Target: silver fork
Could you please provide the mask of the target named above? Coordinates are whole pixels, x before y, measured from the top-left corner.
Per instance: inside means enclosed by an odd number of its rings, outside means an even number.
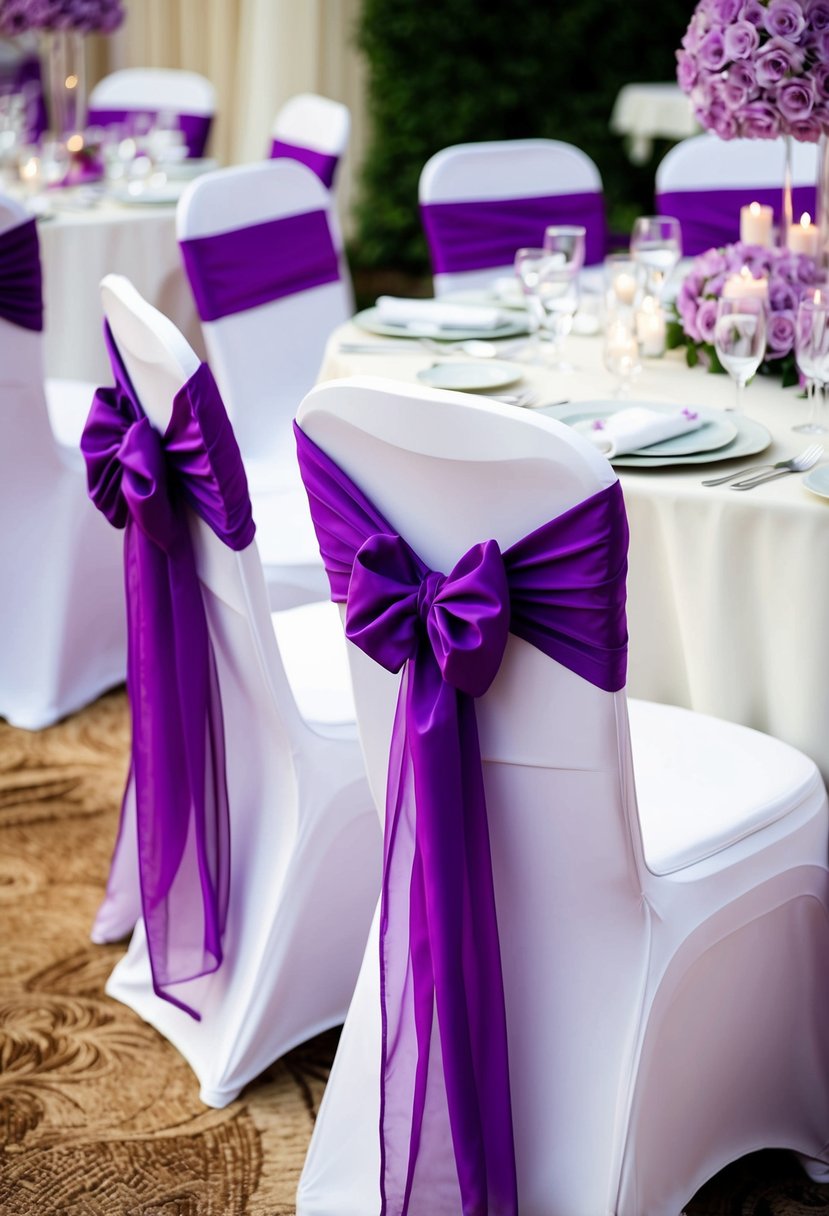
[[[730,489],[741,491],[748,490],[792,473],[802,473],[814,466],[823,454],[823,446],[819,444],[814,444],[803,453],[787,462],[780,462],[785,466],[776,471],[760,474],[746,480],[737,482],[731,485]]]
[[[715,486],[726,483],[735,479],[742,478],[747,474],[764,470],[771,474],[776,470],[787,472],[805,471],[809,468],[819,459],[823,452],[822,444],[813,443],[797,456],[788,460],[780,461],[774,464],[763,464],[739,470],[718,478],[703,480],[701,484],[705,486]],[[806,460],[806,464],[801,467],[799,462]]]

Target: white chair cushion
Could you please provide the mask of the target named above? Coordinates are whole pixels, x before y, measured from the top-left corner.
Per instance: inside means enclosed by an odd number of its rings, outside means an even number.
[[[645,858],[648,868],[657,875],[671,874],[712,856],[787,815],[814,793],[820,778],[812,760],[781,741],[742,726],[676,707],[629,699],[629,713],[637,797]]]

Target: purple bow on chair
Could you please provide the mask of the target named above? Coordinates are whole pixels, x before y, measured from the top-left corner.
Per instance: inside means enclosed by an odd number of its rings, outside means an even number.
[[[465,1216],[517,1216],[517,1201],[504,996],[486,808],[474,699],[487,691],[500,666],[510,631],[604,690],[624,687],[626,660],[625,592],[627,525],[618,482],[528,535],[502,554],[494,539],[471,547],[447,576],[430,570],[345,474],[296,426],[300,466],[334,601],[345,602],[347,638],[392,673],[404,669],[393,729],[388,775],[380,933],[382,1044],[380,1137],[382,1213],[386,1216],[461,1210]],[[456,1176],[448,1178],[434,1158],[451,1143]]]
[[[154,991],[198,1019],[198,1013],[172,995],[169,987],[217,969],[222,961],[222,939],[228,903],[229,839],[221,701],[190,533],[187,507],[195,511],[228,546],[239,551],[252,542],[254,529],[244,469],[218,390],[205,363],[175,395],[170,423],[163,437],[146,418],[107,328],[106,335],[116,387],[97,389],[81,442],[87,468],[90,498],[115,527],[125,529],[124,553],[128,632],[128,689],[133,717],[132,764],[136,794],[140,903],[145,924]],[[134,891],[110,890],[106,899],[130,903]],[[120,831],[115,854],[123,845]]]
[[[0,317],[20,327],[39,332],[43,330],[42,280],[38,238],[35,219],[31,219],[0,233]]]

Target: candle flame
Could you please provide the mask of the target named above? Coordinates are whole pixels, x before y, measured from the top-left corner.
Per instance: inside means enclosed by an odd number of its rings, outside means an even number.
[[[752,216],[758,216],[760,213],[760,204],[755,201],[750,204],[749,210]]]
[[[65,84],[66,89],[73,89],[77,87],[78,83],[78,78],[76,74],[71,74],[66,77]]]
[[[811,222],[811,217],[808,212],[804,212],[801,217],[800,222],[801,227],[806,229],[810,226]]]
[[[84,144],[83,135],[79,134],[73,134],[67,141],[67,148],[70,153],[80,152],[83,148]]]

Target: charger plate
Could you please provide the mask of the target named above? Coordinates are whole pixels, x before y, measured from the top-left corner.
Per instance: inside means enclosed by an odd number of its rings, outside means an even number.
[[[637,468],[657,468],[672,465],[703,464],[743,457],[764,451],[771,444],[771,434],[763,425],[739,413],[722,411],[703,406],[692,406],[712,425],[721,421],[736,429],[734,437],[719,446],[702,450],[657,454],[654,449],[703,435],[706,427],[640,451],[614,457],[611,462],[614,466]],[[604,417],[635,404],[644,404],[648,408],[664,412],[674,412],[677,404],[593,401],[541,408],[539,412],[571,425],[577,421]]]
[[[527,333],[528,327],[526,319],[516,311],[514,320],[510,320],[499,326],[489,328],[475,327],[462,328],[445,326],[427,322],[412,322],[404,324],[391,324],[380,320],[377,307],[372,307],[356,314],[353,319],[355,324],[366,331],[384,336],[417,338],[424,337],[447,340],[490,339],[518,336]]]

